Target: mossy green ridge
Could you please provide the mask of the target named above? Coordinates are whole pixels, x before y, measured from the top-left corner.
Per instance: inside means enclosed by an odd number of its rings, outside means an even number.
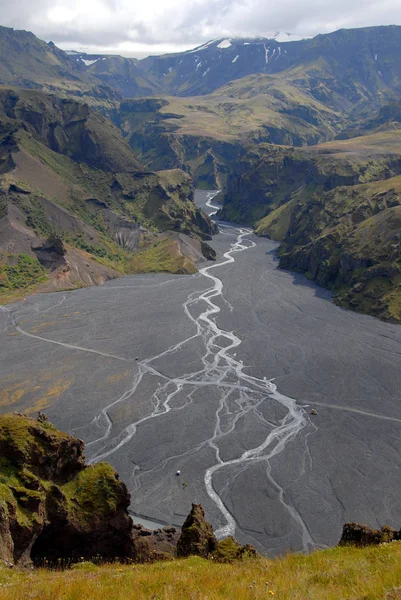
[[[46,271],[40,263],[37,258],[22,253],[18,255],[8,254],[4,263],[0,258],[0,294],[3,292],[29,288],[36,284],[46,280]]]
[[[401,176],[384,181],[349,187],[339,187],[329,192],[312,194],[308,199],[298,201],[289,209],[290,215],[289,222],[280,251],[280,267],[303,272],[318,284],[333,290],[335,302],[342,306],[385,319],[401,322]],[[273,212],[269,218],[276,218]]]
[[[127,511],[129,503],[129,494],[110,465],[102,463],[87,467],[84,462],[82,441],[60,432],[43,417],[38,421],[19,415],[2,415],[0,419],[0,559],[14,563],[53,561],[63,558],[78,560],[95,556],[133,558],[135,554],[132,539],[132,523]]]

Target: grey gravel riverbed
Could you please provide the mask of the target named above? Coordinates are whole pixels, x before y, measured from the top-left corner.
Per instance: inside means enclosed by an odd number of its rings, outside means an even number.
[[[82,438],[87,443],[86,456],[90,461],[107,460],[114,465],[132,493],[132,511],[154,522],[180,525],[193,502],[201,502],[219,535],[233,534],[242,542],[249,542],[270,553],[333,545],[338,541],[344,521],[354,520],[377,526],[384,524],[401,527],[401,327],[337,308],[328,294],[302,277],[278,270],[274,242],[257,238],[246,229],[224,224],[212,243],[218,254],[217,264],[203,263],[195,276],[154,275],[129,277],[73,292],[35,295],[0,310],[0,412],[44,410],[57,426]],[[199,191],[196,201],[204,207],[209,195]]]

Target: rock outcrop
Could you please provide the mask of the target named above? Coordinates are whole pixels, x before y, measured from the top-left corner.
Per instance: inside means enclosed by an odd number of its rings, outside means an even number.
[[[378,545],[378,544],[401,540],[401,530],[397,531],[392,528],[384,525],[380,530],[376,529],[372,529],[363,524],[355,523],[346,523],[343,528],[342,536],[339,545],[343,546],[346,545],[351,545],[361,547],[371,545]]]
[[[177,544],[180,537],[180,530],[174,527],[166,527],[155,530],[150,530],[139,524],[134,524],[133,529],[134,545],[135,543],[136,560],[139,562],[150,562],[168,559],[175,557]]]
[[[212,558],[218,562],[232,562],[246,558],[254,558],[258,556],[254,547],[249,544],[242,545],[236,540],[230,536],[226,538],[218,541],[216,549],[212,556]]]
[[[125,561],[148,562],[195,555],[226,562],[256,555],[255,549],[250,545],[242,546],[231,537],[217,543],[211,524],[206,521],[202,506],[194,503],[181,531],[173,526],[151,531],[139,524],[134,524],[128,512],[130,495],[114,469],[107,462],[87,466],[83,457],[84,444],[81,440],[59,431],[49,422],[44,414],[40,413],[37,420],[18,414],[0,415],[0,560],[11,565],[54,565],[88,561]]]
[[[205,558],[215,551],[217,546],[217,542],[211,524],[206,521],[204,510],[200,504],[192,504],[192,508],[190,513],[184,523],[182,529],[181,535],[177,545],[177,556],[182,557],[186,557],[192,555],[197,555]]]
[[[74,561],[100,556],[103,560],[123,559],[136,559],[132,520],[127,513],[130,497],[124,484],[119,481],[117,473],[106,462],[86,467],[83,455],[84,445],[82,441],[58,431],[47,421],[40,422],[19,415],[4,415],[0,420],[0,559],[14,564],[55,562],[59,559],[68,559]]]

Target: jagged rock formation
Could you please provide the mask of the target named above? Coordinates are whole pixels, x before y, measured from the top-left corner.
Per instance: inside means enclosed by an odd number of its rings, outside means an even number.
[[[192,504],[192,508],[190,513],[182,526],[182,530],[180,538],[177,545],[177,556],[182,557],[193,555],[197,555],[206,557],[217,549],[217,541],[214,535],[212,526],[206,521],[204,511],[201,505],[197,504]]]
[[[83,162],[97,169],[114,172],[134,172],[143,170],[132,151],[122,138],[119,129],[108,119],[102,116],[97,112],[90,110],[88,106],[74,100],[64,99],[33,91],[26,91],[0,88],[0,114],[3,127],[7,127],[16,129],[21,127],[36,139],[53,151],[66,156],[77,162]]]
[[[352,545],[361,547],[371,545],[377,545],[383,543],[387,543],[401,540],[401,531],[397,531],[392,528],[384,525],[380,530],[376,529],[372,529],[363,524],[355,523],[346,523],[343,528],[342,536],[339,545],[343,546],[346,545]]]
[[[127,511],[130,499],[125,485],[119,481],[117,473],[109,465],[102,463],[88,467],[84,463],[83,453],[84,445],[82,441],[60,432],[46,421],[40,422],[18,415],[4,415],[0,420],[0,559],[18,564],[32,561],[38,564],[45,560],[56,561],[61,557],[74,560],[89,559],[97,555],[107,559],[122,558],[135,558],[136,553],[132,533],[132,522]]]

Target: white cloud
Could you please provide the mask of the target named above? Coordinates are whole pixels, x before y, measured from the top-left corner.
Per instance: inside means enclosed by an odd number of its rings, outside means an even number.
[[[401,0],[334,0],[330,3],[325,0],[283,0],[276,2],[269,0],[168,0],[148,0],[139,2],[132,0],[42,0],[0,0],[1,25],[30,30],[43,39],[53,41],[61,47],[120,53],[126,55],[141,55],[187,49],[201,44],[210,39],[240,36],[273,36],[278,32],[287,32],[297,36],[305,37],[328,32],[344,27],[357,27],[384,24],[401,24]]]

